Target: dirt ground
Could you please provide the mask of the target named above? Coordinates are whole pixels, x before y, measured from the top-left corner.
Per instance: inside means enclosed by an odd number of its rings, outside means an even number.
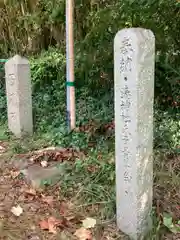
[[[82,229],[82,222],[86,217],[75,209],[73,208],[73,204],[70,199],[63,199],[61,196],[61,189],[58,184],[40,189],[35,189],[23,179],[18,169],[14,168],[14,163],[11,161],[12,157],[7,154],[4,146],[6,145],[1,142],[0,169],[0,240],[28,240],[26,239],[35,240],[53,240],[57,239],[66,240],[76,239],[89,240],[93,239],[95,240],[128,239],[117,232],[115,225],[113,221],[98,225],[90,231],[88,230],[84,232],[79,232],[80,235],[76,235],[77,231],[78,230]],[[14,207],[16,211],[13,211]]]
[[[43,189],[35,190],[30,184],[29,186],[21,175],[18,169],[15,168],[6,151],[6,145],[1,142],[0,165],[0,240],[53,240],[57,239],[66,240],[76,239],[85,240],[107,240],[120,239],[124,240],[129,239],[122,234],[117,232],[114,221],[98,224],[90,230],[82,229],[82,221],[88,216],[85,216],[74,208],[71,199],[66,199],[62,198],[60,185],[56,184],[50,187],[46,187]],[[157,206],[157,214],[160,214],[162,208],[172,211],[175,217],[180,219],[180,209],[178,203],[179,195],[180,193],[176,191],[178,189],[172,189],[169,191],[166,189],[161,189],[161,186],[156,185],[155,190],[155,203]],[[176,240],[180,239],[180,235],[168,233],[160,239]],[[149,238],[149,240],[154,239],[159,239],[158,237],[156,238]],[[176,195],[172,195],[173,191],[175,191]]]

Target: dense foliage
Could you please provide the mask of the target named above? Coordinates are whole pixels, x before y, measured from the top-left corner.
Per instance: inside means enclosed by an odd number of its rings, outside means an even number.
[[[178,92],[180,72],[179,64],[180,26],[180,3],[175,0],[138,1],[136,0],[130,1],[112,0],[114,1],[92,0],[80,0],[75,2],[75,24],[74,24],[76,60],[76,78],[79,84],[83,84],[86,82],[96,83],[102,85],[106,88],[113,84],[113,40],[115,35],[118,30],[124,27],[142,27],[151,29],[155,33],[156,39],[157,61],[156,95],[160,101],[175,105],[179,104]],[[1,1],[0,7],[1,18],[0,27],[1,31],[0,40],[1,44],[0,49],[1,58],[8,57],[16,53],[29,54],[34,54],[38,53],[44,49],[46,50],[51,46],[57,47],[57,51],[64,54],[65,44],[65,0],[22,0],[20,1],[8,0],[6,1]],[[54,64],[52,58],[52,66]]]

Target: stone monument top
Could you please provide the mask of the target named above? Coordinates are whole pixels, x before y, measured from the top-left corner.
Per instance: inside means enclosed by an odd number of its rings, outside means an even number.
[[[28,58],[27,60],[26,58],[19,56],[21,55],[16,54],[18,55],[16,55],[8,60],[5,65],[8,63],[9,66],[9,64],[13,64],[13,63],[17,65],[18,64],[22,64],[22,65],[26,64],[24,65],[29,64]]]

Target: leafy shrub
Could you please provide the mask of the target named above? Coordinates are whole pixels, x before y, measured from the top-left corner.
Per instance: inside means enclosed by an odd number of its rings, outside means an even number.
[[[154,141],[155,147],[156,148],[161,149],[161,151],[167,151],[168,148],[170,151],[174,151],[178,152],[179,151],[180,137],[180,114],[175,112],[176,111],[172,111],[172,109],[169,109],[165,111],[163,109],[163,111],[156,107],[155,108],[155,116],[154,133],[155,143]]]
[[[66,95],[65,88],[65,57],[60,51],[56,50],[51,51],[42,53],[42,55],[37,58],[32,58],[31,61],[32,88],[33,90],[33,106],[36,126],[41,128],[43,132],[47,126],[53,124],[55,128],[57,124],[60,125],[60,123],[64,122],[65,114],[65,93]],[[39,121],[41,123],[39,126]]]
[[[66,146],[72,146],[80,148],[87,148],[91,137],[88,133],[68,133],[66,123],[66,107],[65,62],[65,57],[61,50],[53,48],[48,51],[44,51],[40,56],[31,58],[30,60],[32,81],[33,97],[33,113],[36,132],[43,134],[43,137],[51,144],[56,144]],[[176,149],[180,142],[179,135],[178,110],[177,106],[168,109],[162,99],[165,98],[165,99],[173,93],[173,98],[178,97],[178,89],[174,87],[173,80],[178,73],[178,70],[166,72],[159,67],[163,65],[163,61],[157,62],[156,77],[156,88],[159,92],[156,98],[159,97],[163,104],[163,108],[159,109],[159,105],[155,104],[155,146],[159,148],[167,149]],[[86,124],[91,120],[95,121],[100,124],[111,122],[114,117],[114,101],[113,88],[109,89],[103,88],[97,88],[96,92],[89,82],[84,82],[83,85],[76,83],[76,107],[77,125]],[[5,89],[4,78],[1,79],[0,100],[0,105],[1,111],[0,122],[3,122],[7,119]],[[163,89],[157,85],[159,75],[163,81],[163,76],[168,76],[172,78],[172,81],[166,81],[167,87],[164,82]],[[91,141],[95,141],[97,144],[102,146],[104,141],[107,143],[106,139],[102,136],[98,136]],[[80,60],[76,60],[76,64],[78,65]],[[164,91],[167,95],[162,95]],[[79,68],[76,73],[80,72]],[[113,138],[110,142],[114,142]]]
[[[179,13],[180,3],[175,0],[137,1],[107,0],[106,3],[101,0],[91,1],[93,0],[83,0],[75,2],[74,15],[75,22],[74,26],[76,63],[75,64],[77,84],[81,86],[88,83],[92,92],[103,87],[109,90],[113,85],[113,43],[114,37],[117,31],[125,27],[141,27],[150,29],[154,32],[156,39],[156,48],[161,58],[157,61],[156,82],[156,96],[160,97],[160,102],[164,101],[164,96],[172,97],[172,101],[166,101],[170,105],[174,102],[179,102],[176,92],[179,86],[178,75],[171,72],[178,68],[179,60],[179,56],[175,54],[179,48],[180,40],[180,32],[179,28],[180,22]],[[53,1],[47,0],[28,0],[20,4],[16,1],[12,1],[3,2],[0,9],[3,20],[0,25],[2,32],[0,50],[3,56],[9,56],[15,53],[29,54],[38,53],[43,49],[47,49],[51,46],[60,46],[64,53],[65,51],[65,0],[57,0]],[[8,29],[6,26],[7,22],[12,24],[9,24]],[[44,77],[49,76],[50,72]],[[15,21],[17,25],[13,24]]]

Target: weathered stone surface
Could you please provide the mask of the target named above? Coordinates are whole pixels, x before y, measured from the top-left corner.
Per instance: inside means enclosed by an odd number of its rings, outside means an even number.
[[[47,182],[49,185],[57,183],[63,175],[65,173],[63,165],[57,167],[56,165],[47,167],[48,168],[44,168],[37,164],[33,164],[35,165],[30,166],[27,168],[21,170],[27,181],[31,184],[33,188],[43,188]]]
[[[7,97],[8,119],[8,126],[10,131],[17,137],[21,137],[26,134],[32,134],[33,130],[32,105],[31,86],[30,77],[30,68],[28,60],[17,55],[12,58],[6,62],[5,66],[6,88]]]
[[[120,229],[134,240],[143,238],[146,233],[151,226],[151,220],[150,215],[152,207],[153,166],[153,161],[152,157],[153,151],[153,110],[154,88],[154,75],[155,53],[155,39],[153,33],[149,30],[137,28],[120,30],[116,36],[114,42],[114,66],[115,88],[115,133],[116,155],[116,181],[117,203],[117,224]]]

